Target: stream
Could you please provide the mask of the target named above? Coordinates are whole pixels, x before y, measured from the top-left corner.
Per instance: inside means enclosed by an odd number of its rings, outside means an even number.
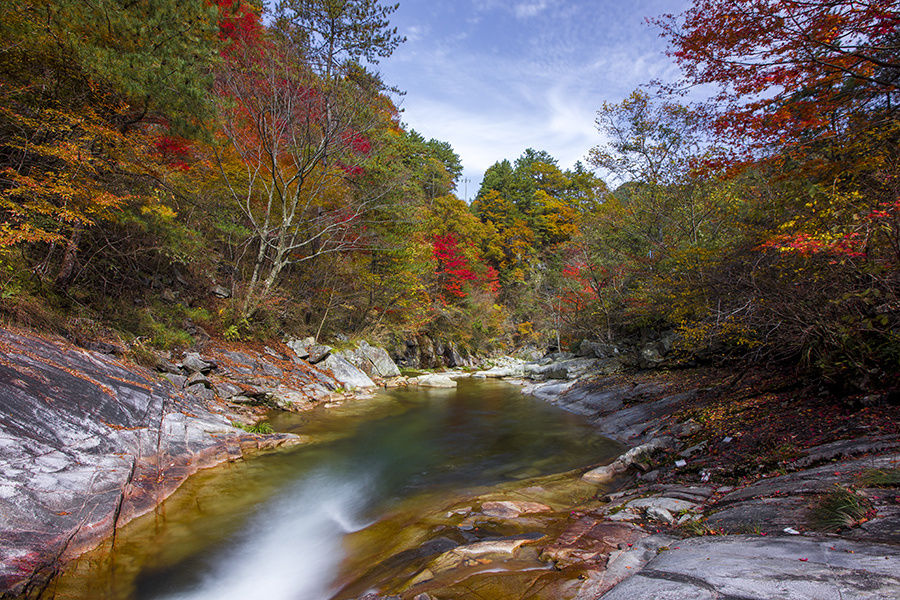
[[[521,394],[517,387],[501,382],[463,379],[455,390],[397,390],[379,393],[374,399],[348,402],[342,406],[303,413],[273,413],[269,419],[275,429],[300,434],[305,443],[196,474],[155,511],[124,526],[112,541],[74,561],[43,595],[45,599],[174,600],[323,600],[350,597],[375,586],[402,562],[395,548],[415,548],[436,526],[425,517],[454,503],[507,486],[526,485],[538,478],[606,460],[619,453],[620,445],[596,434],[582,418]]]

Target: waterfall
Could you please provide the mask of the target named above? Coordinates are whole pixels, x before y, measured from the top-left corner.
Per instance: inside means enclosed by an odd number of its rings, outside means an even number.
[[[231,544],[215,562],[215,566],[193,588],[165,596],[166,600],[245,600],[249,598],[263,598],[267,600],[327,600],[334,592],[332,585],[343,556],[341,541],[344,535],[368,525],[360,519],[371,495],[373,475],[338,474],[332,470],[320,469],[294,484],[270,501],[252,517]]]

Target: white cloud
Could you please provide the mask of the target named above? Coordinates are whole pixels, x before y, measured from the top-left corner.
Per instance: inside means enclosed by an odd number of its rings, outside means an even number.
[[[430,29],[427,25],[413,25],[406,28],[405,35],[409,43],[413,43],[421,40],[429,33]]]
[[[544,11],[548,6],[547,0],[537,0],[537,1],[517,3],[514,7],[514,14],[520,19],[534,17]]]
[[[551,6],[549,0],[527,0],[511,3],[507,0],[473,0],[473,7],[475,11],[482,12],[497,9],[502,9],[511,12],[517,19],[524,19],[534,17],[543,12]]]

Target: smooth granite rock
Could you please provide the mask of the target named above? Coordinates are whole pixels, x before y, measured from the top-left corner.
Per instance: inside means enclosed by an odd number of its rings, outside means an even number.
[[[100,353],[86,351],[60,340],[52,340],[31,334],[0,329],[0,541],[0,593],[15,596],[37,588],[63,561],[91,548],[113,532],[116,526],[152,509],[195,471],[242,455],[244,448],[279,445],[296,436],[279,435],[254,438],[232,427],[227,414],[211,411],[208,398],[181,391],[152,372]],[[199,390],[214,397],[213,392],[202,385],[194,385]]]
[[[354,390],[378,387],[364,372],[342,357],[332,354],[327,357],[321,364],[322,366],[330,371],[339,384],[348,390]]]
[[[712,536],[673,542],[636,573],[599,598],[603,600],[634,600],[640,598],[659,600],[730,599],[753,600],[881,600],[900,597],[900,549],[896,546],[854,542],[831,538],[735,536]]]
[[[415,378],[415,382],[421,387],[434,388],[453,388],[457,387],[457,382],[449,377],[439,374],[431,374],[429,375],[425,375]]]

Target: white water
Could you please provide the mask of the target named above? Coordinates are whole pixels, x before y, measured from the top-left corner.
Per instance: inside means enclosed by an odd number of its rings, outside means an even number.
[[[370,496],[372,478],[343,477],[320,471],[306,477],[271,501],[251,519],[234,541],[232,546],[216,561],[216,566],[193,588],[164,598],[168,600],[326,600],[333,595],[332,583],[344,556],[340,542],[345,534],[368,526],[359,520]]]

